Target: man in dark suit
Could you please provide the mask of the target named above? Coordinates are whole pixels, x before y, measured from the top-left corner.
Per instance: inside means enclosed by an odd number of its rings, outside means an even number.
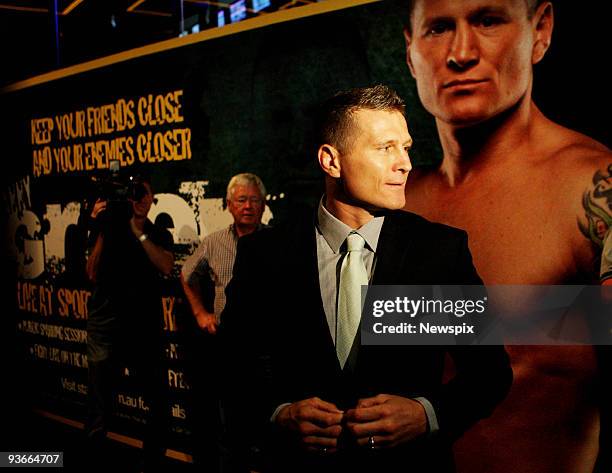
[[[454,471],[450,444],[479,419],[490,414],[507,393],[513,377],[504,347],[459,347],[361,346],[357,329],[359,318],[350,331],[350,300],[359,299],[347,286],[348,271],[363,275],[363,284],[482,284],[473,266],[465,233],[399,210],[405,205],[404,188],[411,165],[408,152],[412,144],[404,116],[404,102],[388,87],[377,86],[339,93],[323,105],[319,122],[318,160],[326,178],[326,191],[316,213],[298,217],[290,224],[241,239],[221,329],[231,350],[227,357],[237,375],[228,394],[229,426],[242,434],[242,442],[257,443],[264,450],[267,463],[259,468],[271,471]],[[446,353],[453,358],[456,374],[448,383],[441,383]]]

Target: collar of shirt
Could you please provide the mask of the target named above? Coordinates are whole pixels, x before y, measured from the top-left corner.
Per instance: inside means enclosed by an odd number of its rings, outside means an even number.
[[[355,232],[364,238],[366,245],[375,254],[381,230],[384,221],[384,216],[375,217],[356,231],[335,217],[325,208],[324,203],[325,196],[324,195],[319,204],[317,214],[317,229],[323,237],[333,252],[338,253],[341,247],[350,233]]]
[[[231,223],[229,226],[228,230],[231,235],[233,235],[236,241],[239,239],[238,233],[237,232],[235,223]],[[257,227],[255,231],[258,231],[262,229],[267,227],[268,226],[260,222]]]
[[[231,223],[228,228],[227,230],[229,235],[230,235],[235,243],[236,245],[239,238],[237,232],[236,227],[234,223]]]

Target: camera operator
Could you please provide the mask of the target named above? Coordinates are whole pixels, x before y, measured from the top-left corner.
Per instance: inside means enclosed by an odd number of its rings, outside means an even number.
[[[172,236],[168,231],[153,224],[147,217],[154,200],[150,182],[143,178],[132,178],[123,186],[114,185],[114,190],[97,199],[90,214],[91,229],[90,240],[93,244],[87,263],[87,275],[94,284],[93,293],[89,300],[87,330],[87,351],[89,371],[88,417],[85,429],[92,452],[92,468],[105,468],[111,455],[105,455],[105,440],[114,392],[123,367],[129,366],[125,373],[136,382],[148,407],[143,435],[143,466],[145,470],[160,465],[165,453],[164,439],[168,424],[167,379],[162,368],[161,326],[162,318],[161,295],[161,277],[172,272],[174,260],[171,250],[173,243]]]

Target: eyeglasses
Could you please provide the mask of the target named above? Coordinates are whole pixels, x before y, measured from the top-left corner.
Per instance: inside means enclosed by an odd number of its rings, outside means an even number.
[[[237,199],[232,199],[232,201],[241,206],[244,206],[248,201],[251,205],[256,206],[263,204],[263,200],[259,198],[253,197],[249,198],[245,197],[241,197]]]

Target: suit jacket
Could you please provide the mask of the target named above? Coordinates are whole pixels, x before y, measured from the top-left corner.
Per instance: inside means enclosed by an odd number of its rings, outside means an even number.
[[[273,471],[454,471],[450,444],[480,418],[488,416],[508,392],[513,375],[503,346],[477,347],[360,346],[352,370],[341,370],[327,323],[320,294],[313,213],[298,218],[286,227],[265,230],[240,239],[233,279],[227,289],[228,300],[221,328],[226,347],[230,347],[228,371],[235,375],[228,391],[229,427],[256,441],[266,454],[266,468]],[[342,409],[354,407],[358,399],[383,393],[427,398],[434,407],[441,431],[436,435],[423,437],[395,448],[371,451],[358,448],[347,439],[339,453],[334,455],[313,455],[300,450],[296,439],[271,425],[270,416],[280,404],[315,397],[334,403]],[[472,263],[465,232],[428,221],[413,214],[397,211],[387,213],[380,235],[372,283],[382,285],[483,284]],[[442,383],[445,358],[448,353],[453,358],[456,374],[450,382]]]

